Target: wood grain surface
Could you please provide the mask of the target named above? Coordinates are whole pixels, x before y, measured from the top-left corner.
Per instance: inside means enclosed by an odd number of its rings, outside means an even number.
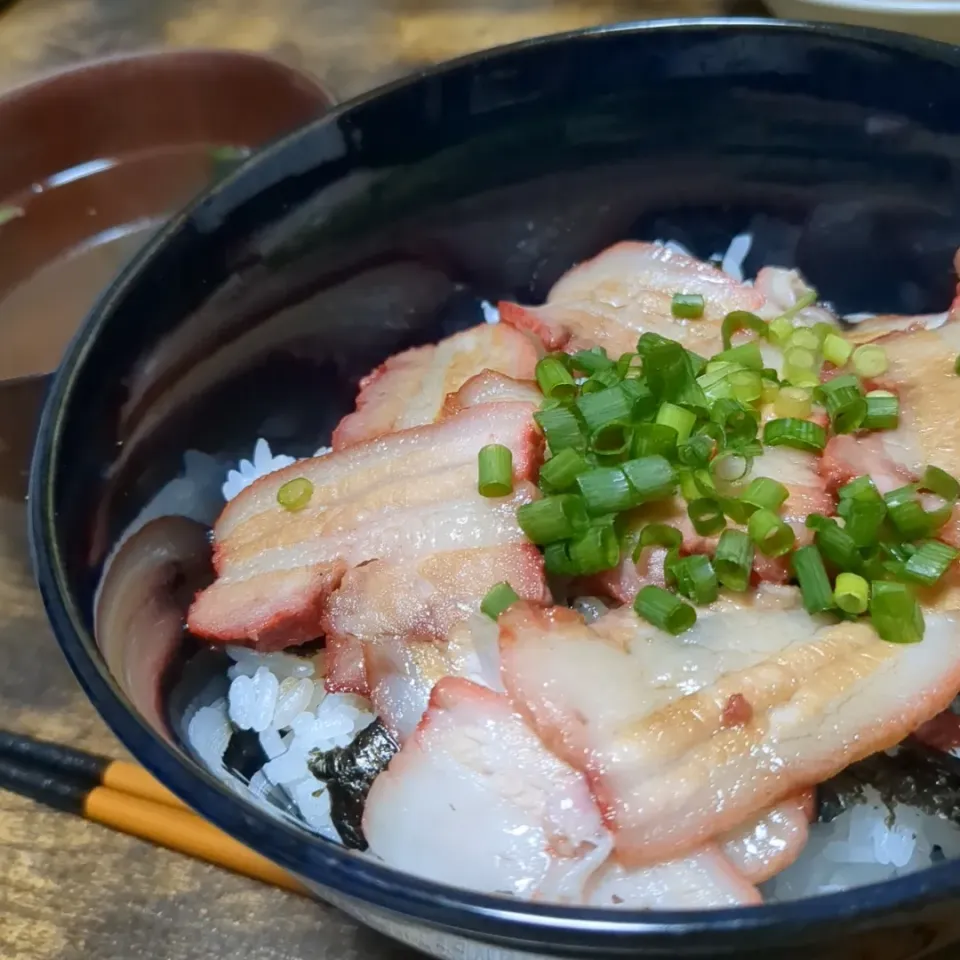
[[[196,960],[225,957],[241,960],[410,959],[415,955],[356,925],[338,912],[0,792],[0,959],[5,960],[121,960],[138,957]],[[440,59],[524,37],[598,23],[647,17],[762,12],[757,4],[703,0],[339,0],[19,0],[0,14],[0,89],[46,71],[87,58],[158,46],[225,46],[272,53],[317,75],[344,98]],[[49,630],[28,564],[23,503],[0,499],[0,725],[117,756],[124,755],[71,676]]]

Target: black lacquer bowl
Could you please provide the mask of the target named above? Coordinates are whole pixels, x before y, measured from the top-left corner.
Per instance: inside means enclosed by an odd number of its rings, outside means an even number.
[[[942,311],[951,296],[951,255],[960,243],[960,49],[883,33],[782,23],[701,21],[639,24],[534,41],[468,58],[362,97],[259,154],[165,228],[100,301],[63,362],[46,404],[32,476],[31,517],[37,574],[59,642],[98,710],[139,760],[208,819],[304,878],[319,894],[373,926],[441,958],[652,956],[910,957],[960,936],[960,861],[885,883],[803,902],[710,913],[621,912],[549,907],[466,893],[405,876],[276,821],[227,790],[188,757],[178,737],[180,706],[168,693],[191,649],[166,633],[101,653],[93,636],[93,600],[102,564],[119,534],[162,485],[177,474],[187,448],[236,461],[260,435],[294,455],[312,452],[352,404],[358,378],[389,354],[479,321],[481,299],[536,301],[569,266],[621,238],[674,237],[707,257],[744,227],[756,235],[747,270],[766,262],[797,265],[840,311]],[[206,575],[206,540],[187,531],[166,568],[139,577],[136,564],[111,603],[176,613],[184,591]]]

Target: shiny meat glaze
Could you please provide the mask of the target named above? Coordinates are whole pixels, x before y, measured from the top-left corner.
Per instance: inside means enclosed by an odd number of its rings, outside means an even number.
[[[527,543],[516,521],[516,507],[539,496],[530,479],[536,475],[543,443],[532,421],[532,404],[500,403],[473,407],[444,422],[397,433],[327,456],[301,461],[258,480],[227,505],[214,529],[214,558],[217,580],[197,597],[188,614],[188,626],[196,635],[222,641],[244,641],[261,649],[279,649],[321,635],[330,599],[350,571],[373,560],[425,573],[425,582],[416,584],[415,594],[429,597],[422,612],[402,609],[403,622],[392,625],[397,636],[411,624],[441,623],[450,605],[439,595],[451,581],[458,592],[453,602],[464,607],[463,616],[477,608],[489,585],[503,578],[502,567],[521,568],[517,590],[531,584],[530,600],[542,600],[546,596],[540,555]],[[476,491],[478,451],[489,443],[501,443],[513,451],[515,489],[511,497],[484,499]],[[298,512],[287,511],[276,502],[282,484],[303,476],[314,486],[309,504]],[[448,567],[451,553],[459,565],[469,558],[475,582],[464,585],[465,574]],[[336,632],[336,618],[325,626]]]
[[[760,896],[713,844],[684,860],[630,871],[608,859],[613,843],[582,775],[548,751],[527,724],[515,713],[506,698],[468,681],[446,678],[434,686],[429,709],[416,732],[372,786],[362,823],[371,851],[392,866],[430,879],[487,892],[560,902],[644,908],[688,908],[759,904]]]
[[[777,269],[762,270],[756,287],[741,283],[712,266],[664,246],[648,243],[622,242],[568,272],[554,285],[544,306],[530,307],[504,302],[499,305],[502,322],[536,334],[549,350],[563,349],[568,352],[600,346],[612,357],[635,350],[639,335],[649,331],[677,341],[704,357],[722,350],[721,323],[726,314],[740,309],[770,319],[794,305],[799,291],[806,289],[795,272]],[[703,317],[692,321],[673,317],[671,310],[672,296],[678,292],[703,294],[706,308]],[[823,310],[810,311],[808,316],[799,317],[799,323],[833,319]]]
[[[901,646],[882,642],[866,624],[813,621],[799,606],[796,590],[769,587],[753,597],[725,598],[700,614],[697,624],[680,638],[664,635],[626,610],[613,612],[588,628],[574,612],[560,608],[545,611],[518,603],[501,617],[502,678],[513,703],[530,717],[547,745],[587,776],[615,838],[619,861],[638,867],[678,856],[746,821],[752,814],[835,774],[854,761],[892,745],[947,706],[960,686],[960,649],[955,642],[957,615],[929,614],[923,643]],[[738,697],[746,703],[746,715],[732,719],[729,709]]]
[[[539,406],[544,398],[536,382],[529,380],[518,380],[490,370],[486,370],[470,378],[454,393],[449,394],[446,398],[441,413],[442,418],[451,416],[469,407],[490,403],[517,401],[528,402]]]
[[[434,422],[439,418],[447,396],[459,390],[466,381],[485,370],[495,371],[515,379],[532,379],[539,353],[534,341],[510,327],[484,324],[464,331],[434,344],[411,349],[392,357],[362,380],[355,412],[345,417],[333,433],[332,446],[335,451],[390,433]]]

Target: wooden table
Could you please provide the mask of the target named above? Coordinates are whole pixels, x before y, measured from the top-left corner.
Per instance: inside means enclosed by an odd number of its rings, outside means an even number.
[[[0,956],[5,960],[127,960],[134,957],[179,960],[231,957],[237,960],[412,959],[414,955],[361,928],[338,912],[0,792]],[[646,17],[762,12],[757,4],[714,0],[339,0],[20,0],[0,15],[0,90],[49,69],[114,52],[159,46],[223,46],[270,52],[321,77],[340,98],[350,96],[431,62],[503,42],[597,23]],[[23,503],[0,499],[0,725],[118,756],[123,753],[69,673],[49,629],[28,565]]]

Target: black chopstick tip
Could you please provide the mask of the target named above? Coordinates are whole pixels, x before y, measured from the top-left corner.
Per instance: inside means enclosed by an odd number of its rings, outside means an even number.
[[[93,787],[68,778],[57,771],[29,765],[7,757],[0,757],[0,788],[31,799],[58,810],[83,816],[86,799]]]

